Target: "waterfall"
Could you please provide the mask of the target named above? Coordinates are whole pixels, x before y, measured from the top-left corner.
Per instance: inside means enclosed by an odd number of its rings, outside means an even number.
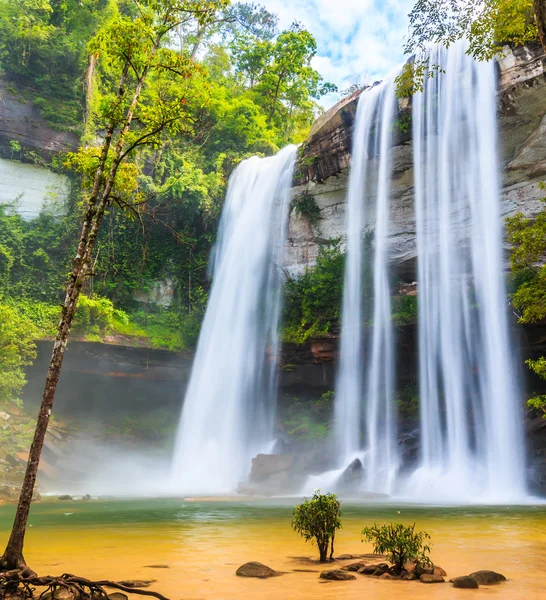
[[[173,488],[178,494],[232,493],[249,472],[251,458],[271,441],[273,434],[277,361],[278,329],[283,287],[282,261],[287,229],[287,218],[296,152],[296,146],[289,146],[270,158],[251,158],[242,162],[231,176],[221,219],[218,238],[211,260],[213,282],[178,429],[172,468]]]
[[[342,467],[356,458],[360,459],[364,468],[366,491],[390,492],[398,466],[393,394],[394,359],[391,311],[391,295],[388,272],[389,205],[392,171],[392,139],[395,102],[395,85],[392,79],[363,93],[359,100],[354,135],[352,162],[348,189],[346,218],[347,252],[343,300],[340,363],[336,389],[335,420],[335,433],[337,452]],[[366,244],[366,227],[368,223],[374,224],[373,255]],[[373,290],[368,289],[369,271],[373,281]],[[371,295],[374,308],[369,307]]]
[[[502,246],[502,218],[499,205],[500,187],[498,175],[495,62],[477,62],[467,55],[464,43],[457,43],[447,50],[438,46],[427,51],[430,64],[440,66],[440,72],[424,82],[424,90],[413,97],[413,129],[419,300],[419,359],[421,442],[421,466],[409,481],[406,492],[421,499],[507,501],[524,496],[524,461],[518,390],[510,350]]]
[[[363,464],[362,491],[384,492],[423,502],[511,502],[525,498],[523,436],[518,388],[508,328],[497,147],[495,62],[477,62],[466,54],[463,41],[448,48],[434,47],[424,56],[435,71],[433,78],[425,77],[423,91],[413,95],[412,108],[417,254],[421,458],[411,474],[401,473],[397,439],[397,418],[394,399],[395,363],[389,276],[389,209],[392,174],[392,132],[395,125],[395,90],[391,79],[362,93],[358,103],[346,211],[347,254],[343,302],[339,368],[336,391],[335,422],[337,469],[310,479],[308,485],[322,483],[334,490],[344,469],[357,457]],[[373,230],[373,252],[366,242],[366,228]]]

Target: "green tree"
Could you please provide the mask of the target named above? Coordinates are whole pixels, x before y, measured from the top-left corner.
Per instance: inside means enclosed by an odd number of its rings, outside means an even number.
[[[14,308],[0,301],[0,401],[8,401],[16,398],[26,382],[24,367],[30,364],[36,355],[36,346],[34,341],[37,336],[37,330],[32,321],[22,315]]]
[[[140,210],[145,203],[139,189],[138,180],[140,165],[133,160],[136,150],[144,146],[161,147],[163,134],[190,134],[194,125],[186,107],[193,98],[188,97],[192,90],[191,80],[200,73],[198,66],[186,56],[166,47],[171,31],[190,15],[204,22],[215,16],[217,10],[228,4],[223,0],[143,0],[135,3],[136,10],[133,15],[119,15],[102,28],[89,45],[89,51],[97,56],[103,67],[102,91],[96,122],[103,124],[104,130],[100,147],[86,147],[68,157],[67,164],[81,174],[83,201],[85,212],[77,249],[66,290],[66,295],[46,379],[44,392],[13,526],[4,554],[0,558],[0,568],[9,574],[9,582],[2,582],[11,589],[18,577],[31,586],[36,575],[26,564],[23,554],[24,539],[38,467],[65,352],[79,297],[84,281],[88,277],[98,233],[106,210],[115,204],[132,216],[141,220]]]
[[[386,554],[390,562],[392,562],[398,574],[403,570],[405,564],[410,561],[415,561],[420,564],[430,565],[431,563],[429,556],[431,549],[429,545],[425,543],[430,537],[427,532],[415,532],[415,523],[411,526],[405,526],[402,524],[387,524],[379,525],[374,523],[372,527],[365,527],[362,531],[364,540],[373,543],[373,552],[379,554]]]
[[[340,502],[335,494],[321,494],[317,490],[310,499],[304,499],[303,503],[295,507],[293,514],[292,525],[293,530],[301,535],[306,541],[310,540],[316,544],[319,550],[320,562],[326,562],[328,558],[328,551],[330,551],[329,559],[332,561],[334,550],[335,531],[341,528],[341,518]]]
[[[405,48],[406,54],[413,54],[419,50],[423,50],[428,43],[439,43],[447,46],[464,37],[469,42],[468,53],[479,60],[489,60],[498,53],[502,44],[521,45],[539,39],[546,52],[546,0],[417,0],[409,16],[410,22],[410,33]],[[398,78],[399,96],[407,95],[422,89],[424,77],[432,76],[439,67],[417,57],[407,63]]]
[[[526,218],[521,212],[507,219],[508,239],[512,245],[511,262],[512,271],[517,287],[512,297],[513,306],[520,312],[519,322],[524,324],[539,322],[546,318],[546,265],[540,265],[546,255],[546,207],[532,219]],[[542,356],[535,360],[529,358],[526,362],[527,366],[538,376],[546,380],[546,357]],[[546,418],[546,395],[539,395],[531,398],[528,402],[529,407],[543,412]],[[544,184],[540,185],[544,189]]]

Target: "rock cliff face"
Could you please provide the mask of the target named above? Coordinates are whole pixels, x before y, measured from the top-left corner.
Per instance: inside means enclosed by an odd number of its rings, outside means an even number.
[[[503,172],[502,209],[503,218],[521,211],[531,217],[541,209],[540,199],[545,195],[536,185],[546,177],[546,56],[538,45],[521,47],[514,50],[505,47],[504,56],[498,61],[499,85],[498,103],[499,111],[499,138]],[[345,228],[345,200],[352,142],[352,133],[359,93],[341,101],[317,120],[302,148],[297,170],[294,194],[311,194],[321,211],[321,218],[317,225],[311,226],[304,217],[291,214],[286,259],[288,272],[295,275],[314,264],[320,244],[329,239],[343,236]],[[392,261],[411,279],[413,275],[416,252],[412,150],[411,134],[400,133],[395,140],[392,207],[391,246]],[[411,104],[405,99],[399,102],[399,109],[402,116],[411,114]],[[368,222],[367,226],[373,230],[374,222]]]
[[[17,141],[25,148],[37,151],[41,154],[51,155],[58,152],[64,152],[78,148],[79,138],[75,133],[63,132],[55,129],[46,121],[40,115],[39,109],[31,102],[25,99],[5,84],[0,84],[0,156],[4,158],[13,158],[13,152],[9,141]]]

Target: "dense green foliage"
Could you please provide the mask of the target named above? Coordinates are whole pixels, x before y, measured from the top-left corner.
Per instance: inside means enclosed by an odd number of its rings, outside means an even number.
[[[326,562],[330,550],[330,561],[333,557],[335,534],[336,530],[341,529],[341,518],[340,502],[335,494],[321,494],[317,490],[310,499],[304,499],[303,503],[295,507],[293,514],[292,525],[293,530],[301,535],[306,541],[310,540],[316,544],[319,550],[320,562]]]
[[[85,284],[84,292],[98,303],[109,300],[129,317],[106,327],[80,321],[79,330],[92,339],[112,332],[152,339],[152,343],[178,349],[195,343],[207,296],[207,265],[228,178],[238,161],[252,154],[270,154],[286,143],[302,141],[320,109],[317,100],[332,89],[310,65],[317,48],[312,35],[297,23],[279,33],[276,16],[253,4],[220,1],[194,4],[209,12],[207,19],[199,19],[191,13],[174,27],[151,68],[126,144],[137,151],[118,171],[112,197],[95,250],[92,278]],[[53,157],[54,168],[71,172],[73,194],[70,202],[60,213],[54,205],[45,208],[37,218],[25,222],[10,205],[0,206],[0,296],[57,306],[61,299],[83,209],[81,192],[87,193],[97,165],[97,143],[109,120],[121,118],[130,100],[129,91],[143,65],[150,41],[148,16],[154,2],[119,0],[24,0],[18,3],[0,0],[0,70],[8,91],[39,107],[43,117],[55,127],[82,133],[83,150],[64,157]],[[113,100],[124,56],[131,56],[132,65],[127,75],[127,91],[119,104]],[[10,142],[12,159],[38,160],[37,155],[18,140]],[[171,302],[168,311],[154,305],[161,287],[166,288]]]
[[[513,246],[511,257],[511,264],[517,288],[512,297],[513,306],[520,312],[519,322],[524,323],[533,323],[546,319],[546,265],[539,266],[546,256],[546,207],[532,219],[527,218],[521,213],[507,219],[507,225],[509,240]],[[530,359],[526,361],[527,365],[536,375],[546,380],[546,357],[540,357],[535,360]],[[546,395],[538,395],[528,401],[529,407],[543,412],[546,419]],[[541,183],[542,189],[546,187]]]
[[[279,409],[279,414],[278,418],[281,424],[283,431],[288,435],[297,439],[306,440],[313,442],[326,439],[330,432],[330,426],[332,422],[332,417],[334,398],[334,392],[330,390],[324,393],[319,398],[303,399],[296,397],[291,398],[289,402],[283,402]],[[286,365],[284,369],[290,371],[290,365]]]
[[[345,257],[340,247],[340,240],[320,246],[315,267],[306,270],[300,277],[288,280],[286,284],[284,339],[289,342],[302,343],[309,337],[330,331],[332,323],[339,320],[341,310]]]
[[[18,395],[26,382],[24,374],[24,367],[29,364],[35,358],[36,350],[34,340],[37,335],[36,329],[31,321],[12,307],[3,303],[0,298],[0,401],[10,400]]]
[[[429,556],[431,548],[425,541],[431,538],[427,532],[415,532],[415,523],[411,526],[405,526],[402,524],[387,524],[379,525],[375,523],[370,527],[365,527],[362,531],[364,540],[373,543],[373,552],[379,554],[386,554],[389,561],[393,563],[396,570],[400,573],[408,561],[415,561],[420,564],[428,565],[431,564]]]
[[[417,0],[409,16],[410,22],[410,33],[405,48],[406,53],[412,55],[417,51],[422,50],[430,43],[439,43],[448,46],[461,39],[466,39],[468,43],[468,53],[479,60],[488,60],[498,53],[502,45],[509,44],[518,46],[538,39],[538,28],[532,0]],[[429,65],[426,60],[416,58],[408,62],[397,79],[399,96],[409,95],[422,88],[425,77],[434,75],[439,65]]]

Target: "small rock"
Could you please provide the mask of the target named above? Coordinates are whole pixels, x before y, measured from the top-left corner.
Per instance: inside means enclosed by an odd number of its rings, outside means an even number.
[[[158,564],[156,565],[145,565],[144,568],[150,568],[161,569],[165,569],[170,568],[169,565],[163,564]]]
[[[412,570],[413,571],[408,571],[404,570],[401,574],[401,579],[404,580],[411,581],[419,579],[418,575]]]
[[[109,600],[128,600],[128,596],[126,594],[119,592],[115,592],[107,595],[108,599]]]
[[[389,572],[389,565],[386,563],[381,563],[377,565],[376,564],[376,568],[373,574],[375,576],[380,576],[385,573]]]
[[[424,583],[444,583],[445,581],[443,577],[438,575],[426,573],[425,573],[420,576],[420,581]]]
[[[69,495],[62,495],[58,497],[58,500],[64,501],[73,500],[73,498]]]
[[[362,561],[358,562],[352,563],[341,568],[344,570],[351,572],[357,572],[361,569],[365,567],[367,565],[363,562]]]
[[[499,573],[493,571],[487,570],[480,570],[470,574],[470,577],[476,581],[480,585],[488,585],[497,584],[503,581],[506,581],[506,577]]]
[[[157,580],[124,580],[117,582],[121,585],[131,588],[139,588],[148,587]]]
[[[477,589],[479,586],[476,580],[469,576],[460,576],[462,577],[457,577],[452,580],[453,587],[457,588],[466,589]]]
[[[393,579],[393,576],[391,574],[387,572],[388,573],[384,573],[378,578],[382,579],[386,579],[389,580]]]
[[[388,563],[381,563],[377,564],[368,565],[358,570],[359,573],[366,575],[374,575],[378,576],[388,571],[389,567]]]
[[[53,597],[52,595],[53,600],[80,600],[80,595],[79,591],[74,588],[69,588],[59,587],[54,590]]]
[[[349,560],[357,558],[357,556],[350,554],[343,554],[337,557],[336,556],[336,560]]]
[[[352,574],[340,569],[334,570],[325,570],[320,573],[320,578],[331,581],[338,581],[353,580],[357,578]]]
[[[237,569],[236,574],[238,576],[244,577],[267,578],[276,576],[280,574],[269,567],[261,563],[254,561],[243,564]]]

